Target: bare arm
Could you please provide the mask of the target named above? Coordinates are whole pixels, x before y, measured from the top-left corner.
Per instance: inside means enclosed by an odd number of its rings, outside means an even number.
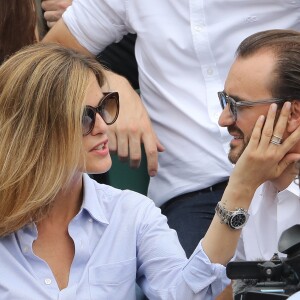
[[[42,41],[43,42],[48,43],[52,42],[61,44],[65,46],[76,50],[87,55],[92,55],[88,50],[81,45],[71,33],[68,28],[65,24],[61,18],[55,25],[46,35]]]

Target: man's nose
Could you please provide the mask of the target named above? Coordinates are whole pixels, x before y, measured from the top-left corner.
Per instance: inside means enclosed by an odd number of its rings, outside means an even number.
[[[218,122],[219,126],[223,127],[227,127],[235,123],[233,116],[229,109],[229,106],[227,105],[222,112],[219,118]]]

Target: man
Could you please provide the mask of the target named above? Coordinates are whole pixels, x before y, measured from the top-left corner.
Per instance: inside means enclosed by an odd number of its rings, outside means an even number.
[[[219,105],[215,99],[216,92],[221,89],[232,58],[232,53],[242,39],[253,32],[270,28],[300,28],[299,19],[300,3],[276,1],[266,1],[263,6],[261,1],[194,1],[140,1],[76,0],[49,33],[45,40],[59,42],[87,53],[96,55],[110,43],[119,41],[123,35],[129,32],[137,33],[135,52],[139,68],[139,80],[142,99],[145,104],[147,112],[137,96],[123,79],[109,73],[110,89],[117,88],[121,95],[121,107],[120,118],[110,132],[110,143],[112,151],[117,151],[120,158],[130,157],[131,165],[138,166],[141,155],[140,143],[144,144],[148,165],[148,172],[151,177],[148,194],[168,217],[169,226],[177,230],[180,240],[189,257],[198,241],[205,233],[211,221],[216,204],[222,195],[232,168],[227,159],[228,136],[225,130],[218,127]],[[153,129],[148,116],[148,112],[153,125]],[[165,152],[157,154],[165,148]]]
[[[271,142],[280,147],[282,142],[300,125],[300,33],[295,31],[281,30],[271,30],[254,34],[243,41],[237,50],[235,60],[231,67],[225,83],[224,91],[219,93],[220,102],[224,109],[219,119],[220,126],[227,127],[229,133],[233,138],[230,143],[229,159],[232,163],[236,163],[246,147],[258,116],[266,115],[271,103],[276,103],[280,107],[287,101],[291,102],[291,110],[288,120],[288,125],[282,136],[273,136]],[[299,193],[299,187],[294,184],[295,176],[299,174],[299,164],[291,164],[279,178],[266,182],[257,190],[250,207],[250,217],[248,223],[243,229],[237,259],[250,260],[269,260],[275,252],[278,252],[277,245],[282,232],[293,225],[299,223],[300,204]],[[289,152],[300,153],[300,140]]]

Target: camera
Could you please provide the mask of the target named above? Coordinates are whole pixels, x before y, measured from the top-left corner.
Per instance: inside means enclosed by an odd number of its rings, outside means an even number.
[[[234,262],[228,263],[226,270],[227,276],[234,281],[233,286],[235,293],[234,300],[268,300],[287,299],[298,291],[300,291],[300,224],[291,227],[284,231],[281,236],[278,243],[278,251],[287,255],[285,258],[279,258],[276,253],[270,261],[256,261]]]

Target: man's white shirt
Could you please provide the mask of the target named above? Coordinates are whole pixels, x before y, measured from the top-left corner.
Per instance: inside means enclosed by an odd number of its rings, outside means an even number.
[[[226,76],[234,57],[234,53],[239,43],[246,37],[258,31],[277,28],[300,30],[300,2],[289,0],[229,0],[225,1],[215,0],[170,0],[166,1],[158,0],[145,1],[129,0],[75,0],[63,16],[64,21],[77,40],[92,53],[97,54],[112,42],[119,41],[126,32],[137,33],[135,53],[139,68],[139,80],[141,95],[151,119],[158,138],[165,147],[165,152],[159,154],[159,173],[150,179],[148,195],[159,206],[168,200],[176,196],[208,187],[225,179],[231,174],[232,166],[227,159],[229,136],[226,129],[218,127],[218,119],[221,112],[217,92],[223,90]]]
[[[244,228],[243,227],[241,238],[238,245],[236,256],[236,260],[270,260],[274,253],[277,253],[282,257],[286,255],[282,253],[278,253],[278,243],[280,237],[283,231],[296,224],[300,224],[300,209],[299,186],[294,182],[286,189],[280,192],[278,192],[274,185],[270,182],[267,182],[258,188],[254,196],[249,210],[250,216],[248,221]]]

